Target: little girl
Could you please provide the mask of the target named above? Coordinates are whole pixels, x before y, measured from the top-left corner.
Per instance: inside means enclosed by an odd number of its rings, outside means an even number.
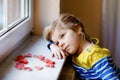
[[[77,72],[84,78],[82,79],[91,80],[119,80],[120,78],[120,69],[114,64],[109,50],[108,49],[99,47],[98,44],[99,41],[96,39],[94,39],[94,41],[88,37],[85,31],[84,27],[79,19],[72,15],[68,14],[61,14],[51,25],[45,28],[44,35],[47,40],[51,42],[49,46],[48,46],[51,50],[53,52],[53,56],[54,56],[60,59],[63,58],[64,58],[69,55],[72,55],[72,63]]]

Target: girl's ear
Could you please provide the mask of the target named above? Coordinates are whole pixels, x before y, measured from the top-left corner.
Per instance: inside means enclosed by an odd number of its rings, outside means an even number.
[[[75,31],[77,34],[81,34],[82,32],[81,26],[79,25],[77,25]]]

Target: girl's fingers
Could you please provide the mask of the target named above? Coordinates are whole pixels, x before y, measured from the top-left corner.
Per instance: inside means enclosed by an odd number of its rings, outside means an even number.
[[[66,52],[64,52],[66,56],[70,55]]]
[[[61,59],[61,55],[60,52],[55,52],[57,53],[53,53],[53,55],[51,55],[58,59]]]
[[[66,58],[66,56],[64,52],[62,50],[61,53],[62,58]]]
[[[52,54],[52,58],[56,57],[55,56],[53,52]]]
[[[57,59],[60,59],[60,55],[57,51],[56,56],[57,54]]]
[[[54,53],[52,53],[52,57],[54,57],[58,59],[66,58],[69,54],[66,52],[62,50],[61,50],[59,51],[58,51]]]
[[[53,55],[55,58],[59,58],[58,57],[56,53],[53,53]]]

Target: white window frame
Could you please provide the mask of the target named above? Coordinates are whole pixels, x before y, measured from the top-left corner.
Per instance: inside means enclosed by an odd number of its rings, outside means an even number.
[[[29,8],[30,7],[29,4],[30,4],[29,1],[30,0],[21,0],[23,4],[21,4],[21,14],[22,12],[21,16],[23,16],[19,19],[15,21],[8,25],[8,24],[7,20],[8,22],[7,16],[8,12],[7,5],[7,1],[9,0],[3,0],[3,9],[4,7],[3,11],[4,15],[3,13],[3,27],[5,27],[1,30],[0,31],[0,36],[2,36],[10,30],[15,27],[19,24],[31,16],[30,15],[29,11],[30,13]],[[25,13],[23,9],[28,10],[27,12],[26,10],[26,14],[23,13]],[[23,5],[25,4],[25,9]]]
[[[5,58],[10,54],[11,54],[11,52],[17,48],[18,47],[19,47],[22,42],[29,36],[30,36],[31,33],[33,28],[33,0],[29,0],[29,11],[28,9],[29,14],[28,18],[27,18],[23,21],[16,25],[14,25],[16,26],[12,28],[6,32],[1,36],[0,37],[0,62],[4,61]]]

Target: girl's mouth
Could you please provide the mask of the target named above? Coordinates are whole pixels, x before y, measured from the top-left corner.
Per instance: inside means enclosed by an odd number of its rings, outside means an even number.
[[[69,48],[69,45],[65,47],[65,51],[68,52]]]

